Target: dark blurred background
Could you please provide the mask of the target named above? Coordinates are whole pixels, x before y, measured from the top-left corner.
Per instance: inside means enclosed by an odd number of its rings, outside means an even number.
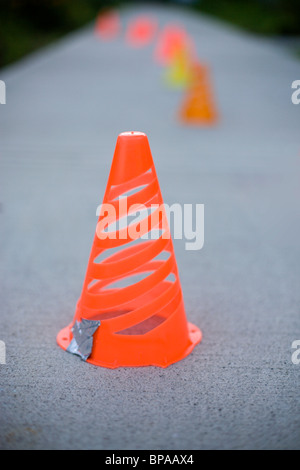
[[[0,0],[0,67],[9,64],[36,49],[51,42],[69,32],[93,20],[99,12],[105,9],[121,6],[125,6],[128,2],[116,1],[86,0]],[[156,3],[180,5],[185,8],[193,9],[195,13],[200,12],[212,15],[241,27],[251,32],[267,35],[278,36],[295,36],[300,35],[300,0],[200,0],[196,1],[188,0],[166,1]]]

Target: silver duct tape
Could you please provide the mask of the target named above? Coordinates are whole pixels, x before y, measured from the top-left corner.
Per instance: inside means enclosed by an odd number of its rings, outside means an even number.
[[[71,353],[79,356],[85,361],[88,359],[92,351],[93,343],[93,336],[102,322],[94,320],[82,319],[82,322],[76,321],[72,329],[73,338],[68,347],[67,351]]]

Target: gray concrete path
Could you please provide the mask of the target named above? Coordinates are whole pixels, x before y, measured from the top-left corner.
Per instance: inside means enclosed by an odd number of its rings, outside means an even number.
[[[151,11],[163,25],[176,20],[184,25],[195,40],[199,57],[210,65],[221,119],[219,125],[211,129],[183,127],[176,121],[176,113],[183,93],[165,88],[161,77],[162,71],[152,60],[153,46],[138,50],[128,47],[122,39],[104,43],[94,37],[92,27],[88,27],[2,71],[0,77],[7,84],[7,105],[0,105],[1,295],[0,338],[6,345],[6,365],[0,365],[0,449],[195,449],[300,448],[300,366],[292,363],[292,342],[300,339],[299,290],[300,190],[300,107],[291,103],[291,82],[300,78],[300,61],[270,42],[240,32],[217,22],[176,9],[152,7]],[[184,241],[176,241],[175,246],[188,318],[203,330],[203,341],[188,358],[166,369],[144,368],[110,370],[89,365],[56,347],[56,333],[71,321],[81,289],[96,224],[95,211],[103,196],[117,135],[124,130],[142,130],[148,135],[165,202],[205,203],[205,246],[199,252],[185,251]],[[149,10],[142,8],[122,11],[123,26],[133,15]]]

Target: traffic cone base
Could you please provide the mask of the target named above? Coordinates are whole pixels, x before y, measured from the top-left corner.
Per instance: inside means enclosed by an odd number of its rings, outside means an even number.
[[[79,356],[91,364],[110,368],[151,365],[165,367],[187,356],[201,339],[202,335],[197,327],[187,322],[173,244],[170,234],[157,177],[147,137],[144,133],[126,132],[118,137],[111,169],[93,244],[81,296],[77,304],[73,322],[58,333],[57,342],[61,348]],[[148,207],[156,210],[146,217],[123,228],[115,229],[112,237],[103,236],[112,219],[105,215],[107,206],[114,208],[118,220],[129,214],[131,205]],[[130,228],[137,229],[138,237],[132,241]],[[128,207],[121,204],[127,192],[131,193],[127,199]],[[159,232],[154,239],[147,237],[152,230]],[[162,207],[163,211],[159,217],[153,217],[159,213]]]
[[[115,369],[121,367],[130,367],[153,366],[165,368],[183,359],[189,355],[197,344],[201,343],[202,337],[202,333],[199,328],[188,321],[187,325],[189,341],[179,354],[171,356],[167,354],[162,344],[153,345],[150,338],[148,338],[146,350],[144,340],[137,336],[130,335],[121,342],[127,354],[122,358],[122,362],[118,362],[114,353],[114,345],[120,346],[119,337],[115,340],[111,336],[109,343],[105,345],[109,347],[107,352],[99,359],[93,354],[85,361],[93,365],[104,367],[111,369]],[[57,336],[57,343],[65,352],[73,338],[72,331],[73,324],[71,324],[61,330]],[[101,336],[94,334],[94,344],[97,349],[97,342],[101,341]],[[153,359],[154,353],[159,353],[162,359]],[[106,346],[102,343],[102,349]]]
[[[218,118],[216,113],[209,105],[201,103],[201,105],[198,104],[197,100],[189,99],[187,104],[183,107],[180,112],[180,116],[181,120],[187,123],[198,125],[196,124],[205,124],[210,125],[216,123]]]

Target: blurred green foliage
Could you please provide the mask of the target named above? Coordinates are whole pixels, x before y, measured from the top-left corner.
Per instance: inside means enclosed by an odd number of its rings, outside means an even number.
[[[20,58],[26,54],[54,40],[94,19],[98,12],[103,9],[115,6],[118,2],[110,1],[112,2],[97,0],[0,0],[0,67],[8,64]]]
[[[300,0],[200,0],[193,2],[195,10],[210,14],[248,30],[248,31],[266,35],[300,35]]]
[[[0,0],[0,68],[20,58],[30,52],[93,20],[102,9],[118,6],[127,2],[93,0]],[[183,3],[199,12],[207,13],[242,27],[252,32],[271,35],[300,35],[300,0],[196,0]],[[168,4],[176,3],[169,0],[158,2]]]

